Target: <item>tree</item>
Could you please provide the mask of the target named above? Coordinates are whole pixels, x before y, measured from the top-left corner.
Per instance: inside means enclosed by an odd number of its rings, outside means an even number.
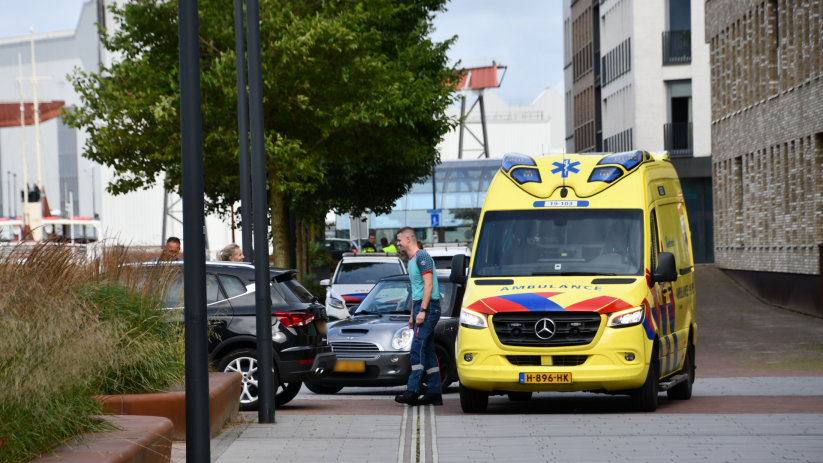
[[[446,52],[452,40],[437,44],[429,39],[433,14],[443,9],[446,0],[340,0],[312,1],[260,0],[267,183],[275,266],[291,266],[289,255],[288,210],[297,217],[301,252],[305,255],[309,226],[330,211],[358,213],[367,209],[383,214],[416,182],[428,175],[439,160],[436,145],[454,123],[443,114],[451,99],[453,68],[448,67]],[[115,194],[147,188],[163,180],[167,189],[179,191],[181,183],[177,17],[175,1],[136,0],[112,9],[122,26],[110,36],[101,30],[102,45],[117,58],[95,74],[76,71],[70,78],[83,103],[65,116],[68,125],[85,129],[89,134],[83,155],[115,169],[116,176],[106,189]],[[231,5],[224,0],[200,0],[200,45],[206,210],[226,214],[239,197],[234,37]]]

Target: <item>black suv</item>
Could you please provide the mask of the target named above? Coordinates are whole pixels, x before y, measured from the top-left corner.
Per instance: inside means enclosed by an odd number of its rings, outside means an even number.
[[[296,280],[297,270],[271,269],[272,331],[276,391],[275,405],[280,406],[292,400],[300,390],[303,381],[317,378],[333,369],[336,359],[327,340],[325,307]],[[253,410],[257,408],[258,397],[257,384],[256,322],[254,268],[250,263],[221,262],[206,262],[206,288],[207,314],[210,328],[208,348],[209,358],[218,371],[240,372],[243,376],[240,410]],[[183,310],[183,277],[182,262],[163,263],[162,267],[169,266],[171,271],[163,305],[168,310]]]

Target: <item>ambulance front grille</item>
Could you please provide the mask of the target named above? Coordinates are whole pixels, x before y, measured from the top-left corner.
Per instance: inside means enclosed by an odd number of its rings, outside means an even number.
[[[564,346],[589,344],[597,334],[601,321],[601,315],[595,312],[503,312],[493,316],[491,320],[495,333],[502,344],[514,346]]]
[[[545,356],[547,361],[550,359],[550,363],[543,363],[543,356],[537,355],[511,355],[506,357],[511,364],[519,366],[541,366],[545,365],[550,366],[578,366],[583,364],[587,360],[588,356],[584,355],[565,355]]]

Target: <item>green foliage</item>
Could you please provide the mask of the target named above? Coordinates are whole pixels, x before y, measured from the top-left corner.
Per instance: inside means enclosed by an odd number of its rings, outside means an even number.
[[[173,384],[182,382],[185,369],[184,335],[182,325],[166,320],[163,313],[158,310],[159,304],[156,298],[147,297],[118,283],[104,281],[86,287],[83,291],[92,303],[101,307],[100,318],[102,322],[114,325],[122,335],[116,349],[123,354],[117,364],[103,370],[94,386],[94,390],[99,394],[115,394],[157,392],[165,389]]]
[[[110,425],[95,417],[102,411],[93,395],[127,392],[153,392],[163,389],[183,378],[183,336],[179,328],[161,321],[150,285],[143,292],[108,279],[110,275],[121,276],[112,270],[123,266],[121,258],[108,259],[110,269],[102,265],[103,260],[88,262],[67,247],[42,244],[32,247],[20,246],[10,255],[0,259],[0,325],[5,328],[0,340],[0,438],[7,441],[0,451],[0,462],[27,460],[78,434],[109,429]]]
[[[453,70],[447,66],[446,51],[451,42],[435,43],[428,38],[433,13],[442,9],[446,0],[395,1],[383,0],[299,2],[260,0],[265,137],[269,189],[288,195],[290,207],[304,217],[321,217],[327,210],[385,212],[419,179],[427,176],[439,159],[435,147],[454,122],[443,116],[450,99]],[[123,27],[103,43],[120,60],[96,73],[77,71],[70,78],[83,103],[64,118],[69,125],[88,130],[84,156],[115,169],[116,177],[107,187],[110,192],[123,193],[151,186],[165,171],[167,187],[179,190],[181,181],[177,18],[175,1],[136,0],[112,9]],[[200,0],[200,52],[206,204],[210,211],[226,212],[239,199],[234,38],[231,4],[221,0]]]

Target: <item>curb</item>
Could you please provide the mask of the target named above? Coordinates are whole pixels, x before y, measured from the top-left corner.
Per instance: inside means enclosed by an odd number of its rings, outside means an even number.
[[[31,462],[40,463],[50,462],[77,463],[95,462],[100,463],[124,463],[128,462],[141,463],[169,462],[171,456],[173,423],[168,419],[163,417],[147,416],[107,415],[102,417],[121,429],[108,432],[86,434],[54,449],[53,453],[36,458]]]

